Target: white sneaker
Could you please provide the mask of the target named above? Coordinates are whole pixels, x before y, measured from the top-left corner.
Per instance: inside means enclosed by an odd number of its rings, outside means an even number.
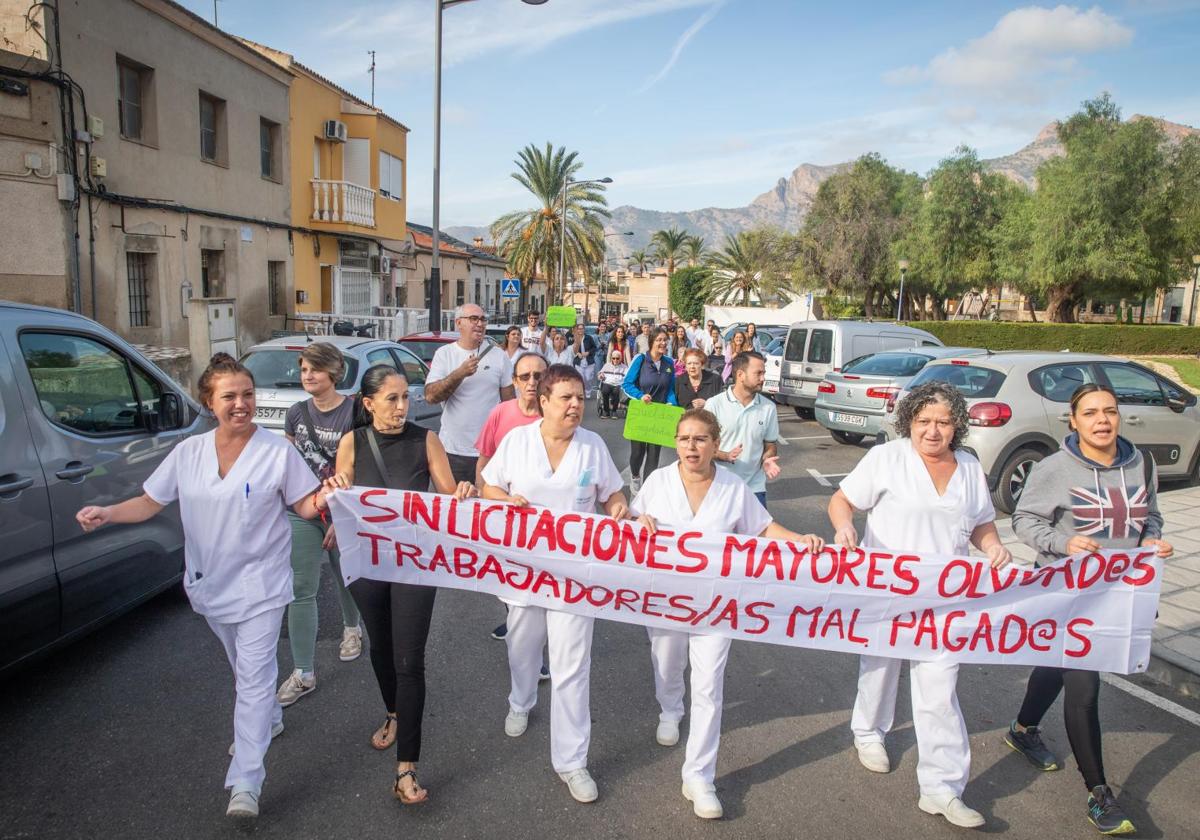
[[[287,707],[293,704],[303,696],[315,690],[316,685],[315,674],[305,679],[300,670],[295,670],[280,686],[277,692],[277,699],[281,706]]]
[[[656,740],[658,744],[669,747],[677,744],[679,739],[679,722],[672,720],[660,720],[656,730]]]
[[[951,794],[931,795],[923,795],[919,797],[918,807],[926,813],[945,817],[947,821],[956,826],[966,828],[977,828],[985,825],[985,819],[981,814],[968,806],[959,798]]]
[[[362,653],[362,636],[363,632],[361,627],[344,627],[343,636],[339,648],[339,659],[344,662],[352,661],[358,658]]]
[[[699,782],[683,782],[682,793],[685,799],[693,803],[693,809],[696,816],[705,819],[720,819],[723,815],[723,807],[715,792],[715,785]]]
[[[582,803],[592,803],[598,798],[598,790],[595,782],[586,768],[580,768],[575,770],[558,774],[560,778],[567,783],[570,793],[575,800]]]
[[[520,712],[510,709],[505,719],[504,726],[505,734],[510,737],[520,737],[527,729],[529,712]]]
[[[281,720],[279,723],[273,725],[271,729],[271,739],[273,740],[281,734],[284,730],[284,724]],[[228,749],[228,756],[234,756],[235,752],[235,744],[231,743]]]
[[[250,819],[259,817],[259,810],[258,795],[250,791],[235,791],[230,798],[227,810],[227,816],[235,818],[243,818]]]
[[[877,742],[862,743],[854,742],[860,763],[868,770],[878,773],[890,773],[890,761],[883,743]]]

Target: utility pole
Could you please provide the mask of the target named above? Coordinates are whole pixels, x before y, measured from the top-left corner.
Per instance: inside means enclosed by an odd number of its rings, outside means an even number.
[[[369,70],[371,77],[371,89],[370,104],[374,108],[375,92],[376,66],[375,58],[376,54],[376,50],[369,50],[368,53],[371,57],[371,62]]]
[[[218,17],[218,0],[213,0],[213,24],[215,28],[219,28]]]

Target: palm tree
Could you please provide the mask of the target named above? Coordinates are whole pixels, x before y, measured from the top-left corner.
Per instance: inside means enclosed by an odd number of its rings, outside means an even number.
[[[564,147],[555,148],[547,141],[544,150],[530,144],[521,150],[515,163],[519,169],[510,176],[533,194],[541,206],[504,214],[492,224],[491,231],[500,252],[514,276],[536,277],[540,271],[544,275],[559,264],[563,220],[563,190],[566,185],[566,228],[565,269],[567,273],[600,263],[604,254],[603,219],[609,218],[603,184],[568,184],[569,179],[584,165],[578,159],[578,152],[567,152]]]
[[[632,252],[629,257],[629,262],[630,266],[638,265],[638,274],[641,275],[645,273],[646,266],[652,263],[652,258],[645,250],[641,249]]]
[[[750,305],[752,294],[757,293],[761,299],[770,281],[767,277],[768,269],[761,242],[755,237],[742,231],[735,236],[728,235],[723,250],[709,255],[708,266],[713,273],[709,285],[709,300],[720,304],[731,298],[740,297],[742,305]]]
[[[658,230],[651,236],[651,243],[655,248],[655,257],[666,265],[668,277],[675,273],[675,263],[683,252],[685,243],[689,236],[687,232],[673,226],[668,230]]]
[[[707,255],[704,237],[697,235],[690,235],[686,239],[683,245],[683,252],[688,262],[689,266],[695,266],[704,262]]]

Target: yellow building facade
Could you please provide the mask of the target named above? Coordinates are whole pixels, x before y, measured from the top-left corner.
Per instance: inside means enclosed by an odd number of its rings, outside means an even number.
[[[293,56],[252,42],[245,42],[292,73],[289,130],[290,147],[291,224],[313,232],[293,232],[294,290],[292,305],[297,313],[373,314],[375,306],[394,306],[396,272],[411,256],[406,227],[407,127],[296,61]]]

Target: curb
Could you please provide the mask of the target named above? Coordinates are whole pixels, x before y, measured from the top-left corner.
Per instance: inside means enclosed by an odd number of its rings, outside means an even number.
[[[1190,658],[1177,653],[1162,645],[1154,644],[1151,653],[1150,662],[1144,675],[1152,680],[1177,691],[1182,695],[1193,698],[1200,698],[1200,664]]]

